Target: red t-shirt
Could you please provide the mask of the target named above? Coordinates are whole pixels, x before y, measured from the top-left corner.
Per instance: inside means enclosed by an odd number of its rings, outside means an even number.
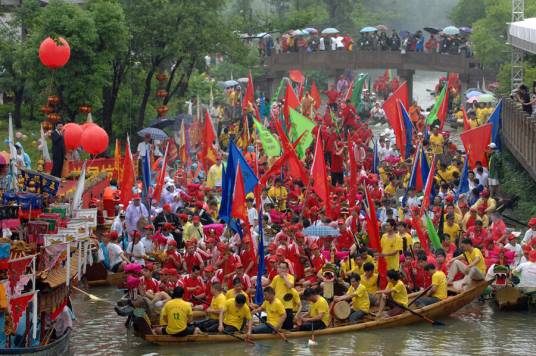
[[[332,104],[336,103],[339,96],[339,93],[335,90],[326,90],[325,93],[328,99],[328,104]]]
[[[343,173],[344,170],[343,157],[342,155],[334,154],[332,154],[331,165],[331,172],[334,173]]]

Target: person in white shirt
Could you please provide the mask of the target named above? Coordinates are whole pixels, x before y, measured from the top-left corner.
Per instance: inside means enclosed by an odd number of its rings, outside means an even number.
[[[104,260],[109,267],[110,271],[115,273],[123,270],[125,264],[129,262],[124,253],[123,249],[116,243],[117,235],[113,234],[105,234],[103,240],[103,248],[107,251],[99,251],[99,260]]]
[[[485,187],[488,186],[488,175],[487,171],[484,170],[484,167],[480,166],[481,167],[477,167],[475,171],[475,176],[479,181],[480,184]]]
[[[530,289],[536,288],[536,250],[532,250],[529,254],[529,261],[522,263],[514,269],[513,273],[520,273],[520,282],[517,286],[518,288],[525,289],[525,288]]]
[[[517,244],[516,236],[512,233],[511,233],[508,238],[509,242],[504,246],[508,251],[514,252],[514,260],[513,265],[516,266],[520,264],[523,256],[523,251],[522,247],[518,242]]]
[[[253,198],[247,198],[246,201],[248,218],[249,224],[250,226],[254,226],[256,218],[257,220],[258,218],[258,214],[256,208],[253,206],[254,200]]]
[[[530,219],[528,223],[529,229],[527,230],[521,243],[523,245],[529,244],[533,241],[532,240],[536,238],[536,217],[534,217]]]
[[[148,221],[149,215],[147,208],[141,203],[141,198],[139,194],[137,194],[132,197],[132,200],[126,210],[126,215],[125,213],[126,221],[126,229],[128,233],[132,233],[133,231],[138,230],[137,226],[140,219],[144,218]]]
[[[137,263],[144,266],[145,264],[146,253],[144,245],[141,241],[141,233],[135,230],[132,234],[132,240],[129,244],[126,251],[128,257],[130,258],[131,262]]]
[[[146,156],[150,157],[153,149],[153,147],[151,143],[151,135],[149,134],[145,134],[144,139],[144,141],[140,142],[137,147],[138,159],[139,160],[138,165],[138,174],[141,178],[142,175],[143,169],[143,160]]]
[[[324,51],[326,49],[325,46],[325,41],[323,37],[322,36],[319,40],[319,49],[320,51]]]

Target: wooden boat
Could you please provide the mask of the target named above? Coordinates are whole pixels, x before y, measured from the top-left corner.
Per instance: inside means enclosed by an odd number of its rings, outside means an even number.
[[[497,288],[494,292],[494,300],[497,306],[499,311],[524,310],[536,310],[536,289],[528,293],[521,292],[521,289],[509,286],[501,288]]]
[[[89,286],[118,286],[122,285],[125,281],[125,272],[120,272],[114,273],[108,272],[102,263],[95,263],[91,266],[87,266],[86,277]]]
[[[68,355],[69,354],[70,329],[65,334],[58,339],[53,341],[46,345],[42,345],[33,347],[15,348],[0,348],[0,355],[26,355],[45,356],[49,356]]]
[[[433,319],[447,316],[457,311],[478,297],[488,286],[491,282],[482,281],[474,284],[469,290],[461,292],[442,301],[419,309],[415,309],[416,312]],[[421,318],[406,311],[405,313],[392,317],[348,325],[335,326],[335,327],[314,331],[315,337],[334,334],[350,332],[407,325],[422,321]],[[150,332],[140,336],[150,343],[161,345],[171,345],[193,343],[236,342],[241,340],[231,336],[222,334],[194,335],[184,337],[180,337],[165,335],[155,335]],[[255,334],[250,337],[252,341],[260,340],[281,339],[277,334]],[[308,331],[300,331],[296,332],[283,332],[287,338],[301,338],[308,337],[313,333]]]

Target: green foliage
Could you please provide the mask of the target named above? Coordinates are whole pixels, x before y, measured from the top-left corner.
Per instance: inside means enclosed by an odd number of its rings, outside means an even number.
[[[472,26],[474,22],[475,22],[485,16],[485,0],[459,0],[455,7],[453,9],[449,17],[453,21],[454,25],[459,26]]]
[[[507,95],[510,93],[511,85],[511,63],[506,63],[501,65],[499,72],[497,76],[497,79],[500,84],[498,91],[500,95]],[[536,81],[536,65],[534,61],[530,61],[530,58],[536,59],[536,56],[531,56],[526,58],[524,70],[524,82],[530,84]]]

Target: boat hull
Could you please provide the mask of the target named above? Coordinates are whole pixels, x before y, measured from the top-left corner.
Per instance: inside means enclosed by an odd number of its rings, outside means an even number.
[[[23,348],[18,348],[0,349],[0,355],[24,355],[47,356],[71,355],[69,348],[70,336],[71,331],[69,329],[63,336],[47,345],[33,347]]]
[[[415,310],[423,315],[433,319],[447,316],[457,311],[478,297],[486,288],[490,282],[483,281],[474,285],[468,290],[437,303]],[[421,322],[421,318],[408,312],[392,317],[355,324],[340,326],[314,331],[315,337],[349,332],[402,326],[411,324]],[[171,345],[193,343],[235,342],[240,341],[233,337],[222,334],[200,335],[193,335],[185,337],[178,337],[166,335],[158,335],[149,334],[141,336],[147,341],[154,344],[165,345]],[[301,338],[308,337],[313,333],[308,331],[301,331],[297,332],[286,332],[284,333],[287,338]],[[251,336],[251,340],[268,340],[281,338],[276,334],[255,334]]]

